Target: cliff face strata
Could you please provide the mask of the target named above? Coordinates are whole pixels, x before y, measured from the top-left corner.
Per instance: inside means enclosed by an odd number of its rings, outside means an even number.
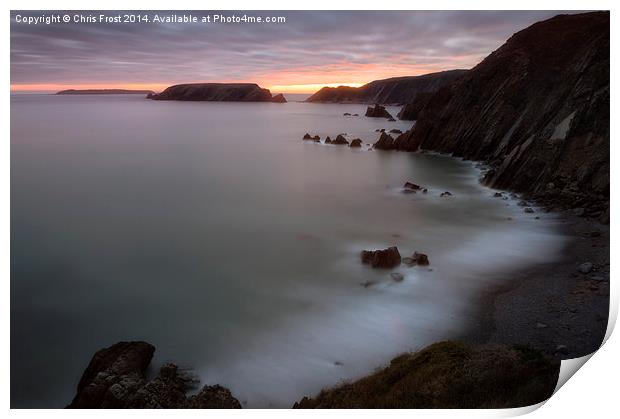
[[[513,35],[506,43],[458,80],[435,93],[418,115],[415,127],[404,135],[402,149],[414,150],[420,148],[450,153],[461,157],[489,162],[492,168],[487,174],[484,182],[493,187],[510,189],[541,197],[560,207],[585,207],[589,215],[597,216],[608,211],[609,189],[609,153],[610,109],[609,12],[595,12],[575,15],[561,15],[533,25]]]
[[[418,76],[398,77],[374,81],[358,88],[342,86],[336,88],[324,87],[306,100],[308,102],[347,103],[367,103],[390,104],[400,104],[413,102],[419,93],[430,93],[435,92],[445,85],[452,82],[468,71],[466,70],[452,70]]]
[[[241,408],[240,404],[227,389],[218,385],[212,386],[204,386],[197,394],[187,397],[185,393],[198,383],[194,377],[185,374],[174,364],[164,364],[155,378],[147,382],[145,372],[152,359],[155,349],[150,343],[140,342],[120,342],[107,348],[102,349],[95,354],[83,374],[77,388],[77,393],[73,400],[67,407],[84,409],[97,408],[229,408]]]
[[[219,101],[242,102],[265,102],[284,103],[287,101],[282,94],[273,96],[268,89],[261,88],[257,84],[249,83],[199,83],[197,84],[183,84],[171,86],[167,88],[162,92],[158,94],[147,95],[147,99],[160,100],[199,101]]]

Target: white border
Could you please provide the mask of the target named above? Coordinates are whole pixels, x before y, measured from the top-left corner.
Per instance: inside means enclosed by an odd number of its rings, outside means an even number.
[[[616,416],[618,409],[616,384],[619,371],[617,355],[620,351],[617,336],[612,336],[587,364],[540,409],[530,408],[508,410],[464,411],[428,411],[424,410],[374,411],[363,410],[343,411],[246,410],[233,412],[215,411],[177,411],[173,412],[141,411],[74,411],[52,410],[9,410],[10,402],[9,392],[10,348],[9,342],[10,270],[10,168],[9,115],[10,101],[7,94],[2,102],[3,147],[0,152],[2,177],[0,194],[3,198],[1,230],[2,235],[1,252],[3,310],[1,323],[3,340],[0,350],[3,360],[1,369],[0,396],[3,403],[2,415],[18,417],[47,416],[52,418],[61,417],[108,417],[112,414],[121,417],[168,417],[172,414],[178,417],[218,416],[235,417],[250,416],[263,418],[306,417],[318,414],[325,417],[340,417],[344,414],[367,418],[387,415],[394,418],[427,417],[495,417],[514,416],[536,410],[530,415],[537,418],[581,418],[585,416],[602,417]],[[443,0],[424,1],[386,0],[379,2],[313,0],[309,3],[267,0],[259,2],[229,0],[205,2],[181,0],[171,1],[152,0],[148,2],[144,1],[95,0],[89,2],[70,0],[52,1],[4,1],[7,9],[1,22],[3,37],[3,55],[9,62],[10,40],[9,10],[31,9],[36,10],[54,9],[59,10],[99,9],[140,10],[167,10],[171,9],[188,10],[338,10],[349,9],[380,10],[605,10],[611,10],[612,79],[618,68],[615,47],[618,43],[614,5],[618,3],[610,1],[538,0],[505,1],[473,0],[466,2]],[[610,318],[615,322],[618,310],[618,286],[616,280],[611,280],[611,309]],[[616,185],[617,177],[613,167],[617,160],[617,147],[612,139],[611,144],[612,165],[611,176],[612,185]],[[7,61],[1,70],[8,94],[10,85],[10,68]],[[612,97],[617,98],[617,85],[611,80]],[[611,239],[612,260],[615,254],[617,240]],[[612,133],[616,132],[617,120],[612,118],[611,127]],[[617,192],[612,188],[611,195],[612,203],[616,201]],[[612,263],[610,276],[615,279],[616,267]],[[617,115],[614,111],[616,101],[611,101],[611,115]],[[616,219],[617,212],[612,204],[612,219]]]

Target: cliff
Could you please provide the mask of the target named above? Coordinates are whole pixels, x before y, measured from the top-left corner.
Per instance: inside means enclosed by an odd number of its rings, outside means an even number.
[[[154,92],[150,90],[139,90],[117,89],[81,89],[83,90],[75,89],[70,89],[57,92],[56,95],[94,95],[117,94],[153,94]]]
[[[324,87],[306,100],[308,102],[352,103],[403,104],[413,102],[419,93],[431,93],[435,92],[445,85],[454,81],[467,72],[467,70],[452,70],[417,76],[395,77],[371,82],[358,88],[342,86],[336,88]]]
[[[493,187],[514,190],[545,201],[552,207],[585,209],[585,215],[609,219],[610,59],[609,12],[595,12],[574,15],[561,15],[533,25],[513,35],[506,43],[453,83],[445,86],[433,95],[419,113],[415,126],[395,141],[394,149],[414,151],[419,148],[449,153],[468,159],[486,161],[491,167],[483,181]]]
[[[249,83],[200,83],[196,84],[181,84],[168,87],[162,93],[149,95],[146,97],[155,100],[205,101],[255,102],[267,102],[282,103],[287,102],[281,93],[273,97],[268,89],[261,88],[257,84]]]

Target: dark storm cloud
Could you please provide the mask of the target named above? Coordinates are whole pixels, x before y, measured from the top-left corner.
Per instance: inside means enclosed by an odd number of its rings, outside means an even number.
[[[259,79],[281,74],[289,84],[297,75],[300,83],[305,83],[317,74],[321,75],[354,73],[366,68],[392,67],[402,72],[409,68],[413,71],[470,67],[499,46],[513,33],[535,22],[559,14],[551,11],[523,11],[455,12],[451,11],[313,12],[253,12],[248,15],[273,16],[286,16],[286,24],[71,24],[29,25],[15,23],[15,16],[40,16],[39,12],[12,12],[11,33],[11,80],[12,84],[116,82],[144,83]],[[96,16],[100,14],[115,15],[119,12],[92,12],[81,12]],[[182,14],[178,12],[156,12],[161,15]],[[213,13],[193,11],[193,15],[205,15]]]

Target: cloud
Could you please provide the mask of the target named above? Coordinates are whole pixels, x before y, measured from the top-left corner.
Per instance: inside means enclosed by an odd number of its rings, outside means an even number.
[[[171,24],[153,23],[117,24],[83,23],[29,25],[17,23],[15,17],[49,15],[54,12],[12,11],[11,16],[11,81],[12,85],[41,83],[72,84],[161,84],[204,81],[253,81],[265,85],[365,82],[384,77],[421,73],[457,68],[470,68],[503,43],[509,36],[533,23],[561,13],[550,11],[310,11],[288,12],[246,12],[248,16],[284,16],[287,23],[271,24]],[[135,13],[153,15],[192,14],[199,17],[211,15],[216,12],[140,12]],[[83,14],[112,16],[125,13],[88,11]],[[79,12],[56,12],[73,16]],[[245,12],[233,12],[240,17]]]

